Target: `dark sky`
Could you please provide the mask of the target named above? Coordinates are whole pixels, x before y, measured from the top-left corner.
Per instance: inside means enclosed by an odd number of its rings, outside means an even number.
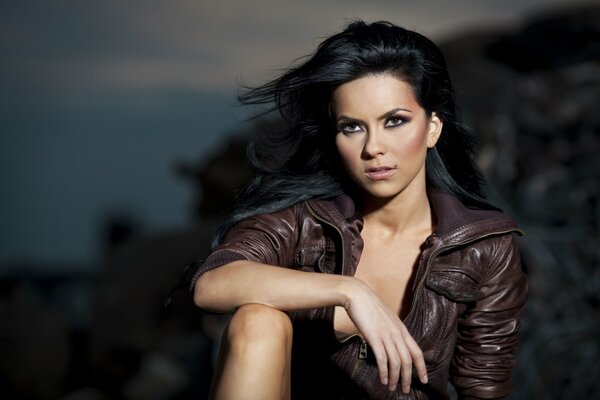
[[[192,189],[174,175],[172,167],[178,161],[197,162],[237,128],[246,111],[233,106],[238,81],[256,83],[273,76],[274,69],[286,67],[296,58],[311,52],[322,38],[340,30],[352,18],[359,17],[368,21],[385,19],[440,40],[467,30],[484,27],[510,29],[534,13],[569,4],[571,0],[551,0],[357,1],[234,1],[220,2],[196,1],[18,1],[0,0],[0,181],[1,185],[0,230],[0,274],[17,265],[63,265],[67,268],[92,268],[100,252],[99,225],[110,213],[125,213],[137,218],[148,233],[180,229],[191,222]]]

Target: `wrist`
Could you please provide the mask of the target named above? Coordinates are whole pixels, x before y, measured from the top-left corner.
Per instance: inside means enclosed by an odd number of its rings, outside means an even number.
[[[362,281],[356,278],[352,277],[344,276],[339,287],[340,295],[340,306],[344,307],[344,309],[348,311],[350,309],[350,305],[359,297],[361,292],[363,292],[366,286]]]

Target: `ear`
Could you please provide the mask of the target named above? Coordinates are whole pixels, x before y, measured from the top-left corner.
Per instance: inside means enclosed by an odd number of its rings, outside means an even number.
[[[435,112],[432,112],[429,123],[427,138],[427,148],[433,148],[436,144],[441,134],[443,125],[442,121]]]

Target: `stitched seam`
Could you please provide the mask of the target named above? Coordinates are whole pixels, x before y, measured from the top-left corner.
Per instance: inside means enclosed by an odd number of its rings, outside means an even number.
[[[437,275],[442,277],[440,279],[444,280],[448,280],[459,283],[463,284],[472,288],[477,289],[477,286],[473,284],[464,281],[464,280],[456,278],[449,276],[444,276],[441,274],[431,273],[430,276],[435,276]]]
[[[485,279],[481,282],[487,281],[490,276],[495,268],[497,261],[503,257],[506,253],[508,249],[512,239],[512,234],[508,234],[500,237],[501,241],[493,252],[490,258],[490,264],[489,262],[490,268],[486,268],[486,274]]]

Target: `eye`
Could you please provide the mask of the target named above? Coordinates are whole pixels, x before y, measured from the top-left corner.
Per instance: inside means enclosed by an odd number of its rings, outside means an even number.
[[[396,127],[401,125],[405,123],[406,122],[402,117],[398,116],[392,116],[386,120],[385,127]]]
[[[347,122],[342,124],[338,125],[338,131],[347,134],[353,133],[361,131],[362,127],[357,123],[351,122]]]

